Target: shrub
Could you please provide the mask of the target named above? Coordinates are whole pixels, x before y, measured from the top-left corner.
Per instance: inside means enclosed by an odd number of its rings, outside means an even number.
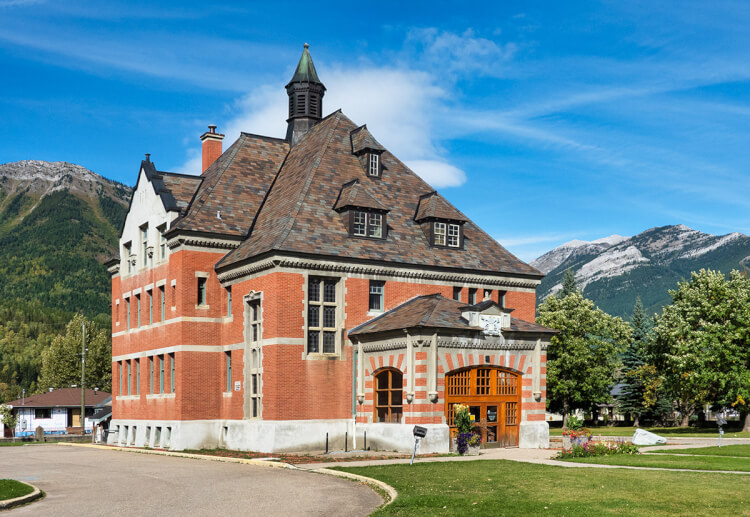
[[[572,414],[567,417],[566,422],[566,426],[568,430],[580,430],[583,426],[584,421]]]
[[[575,440],[570,450],[565,450],[558,452],[556,459],[564,459],[584,457],[605,456],[623,454],[640,454],[638,447],[622,440],[618,440],[615,442],[595,442]]]

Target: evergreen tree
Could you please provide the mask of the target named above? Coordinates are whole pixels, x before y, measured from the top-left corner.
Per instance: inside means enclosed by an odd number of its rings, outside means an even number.
[[[623,363],[622,382],[623,386],[622,393],[619,399],[619,408],[621,412],[632,414],[634,426],[638,427],[640,423],[640,417],[648,410],[645,401],[645,391],[642,378],[638,374],[638,370],[646,364],[646,348],[651,328],[649,320],[645,313],[640,297],[637,297],[633,311],[632,324],[633,338],[623,356]]]
[[[567,269],[564,275],[562,283],[562,287],[558,297],[560,299],[565,298],[571,294],[580,292],[577,287],[574,273],[571,269]]]

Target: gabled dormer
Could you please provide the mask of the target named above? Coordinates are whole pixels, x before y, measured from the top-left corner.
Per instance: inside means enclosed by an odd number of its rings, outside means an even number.
[[[385,149],[371,134],[365,124],[355,129],[350,133],[352,148],[352,153],[359,158],[360,163],[365,171],[368,178],[378,178],[382,177],[383,166],[381,156]]]
[[[468,323],[471,327],[481,327],[484,334],[491,336],[500,336],[502,329],[509,329],[511,326],[511,313],[514,309],[507,309],[502,307],[496,302],[492,300],[485,300],[477,304],[462,307],[461,312],[462,316]]]
[[[437,192],[433,191],[420,197],[415,220],[422,228],[431,246],[458,249],[464,249],[464,225],[467,220],[463,215],[440,196]]]
[[[339,195],[333,209],[342,214],[350,236],[363,238],[382,239],[387,238],[387,214],[389,210],[373,197],[358,180],[353,180],[342,185]]]

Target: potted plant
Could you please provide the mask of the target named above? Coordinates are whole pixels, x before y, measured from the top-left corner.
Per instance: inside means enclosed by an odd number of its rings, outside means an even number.
[[[583,420],[578,418],[571,414],[566,421],[566,425],[563,429],[563,450],[570,450],[575,442],[580,445],[587,442],[591,439],[591,434],[589,429],[583,427]]]
[[[473,431],[474,416],[469,411],[469,406],[462,404],[454,404],[454,420],[457,431],[457,436],[455,440],[455,450],[462,455],[479,455],[479,447],[481,443],[481,436]]]

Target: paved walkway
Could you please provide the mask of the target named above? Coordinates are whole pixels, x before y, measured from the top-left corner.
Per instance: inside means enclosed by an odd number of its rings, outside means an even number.
[[[31,483],[47,493],[45,498],[27,506],[11,510],[9,516],[116,516],[253,515],[280,515],[367,516],[382,503],[382,498],[367,486],[340,478],[292,469],[202,460],[69,446],[36,445],[19,447],[4,447],[0,449],[0,478],[12,478]]]
[[[647,467],[628,467],[609,465],[588,464],[559,461],[552,459],[558,451],[554,449],[538,449],[498,448],[498,449],[482,449],[479,456],[459,456],[416,458],[414,463],[445,461],[506,460],[566,467],[581,468],[624,468],[658,470],[679,470],[677,469],[662,469]],[[372,460],[324,463],[300,464],[296,467],[314,470],[320,468],[341,467],[345,466],[349,467],[398,464],[410,463],[410,459],[391,459],[387,460]],[[698,447],[705,447],[717,445],[717,439],[701,438],[669,438],[669,445],[650,447],[642,451],[646,453],[651,450],[670,449],[680,449]],[[750,439],[742,438],[722,439],[722,445],[741,444],[750,444]]]

